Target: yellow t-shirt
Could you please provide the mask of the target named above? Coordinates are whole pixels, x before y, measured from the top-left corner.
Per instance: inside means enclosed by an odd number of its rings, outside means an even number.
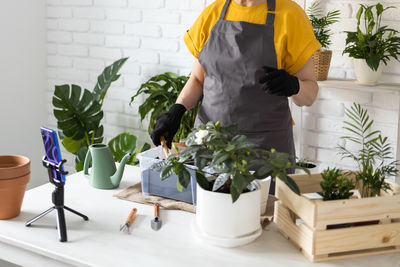
[[[293,1],[289,0],[276,0],[275,20],[274,31],[274,39],[277,58],[278,69],[283,69],[293,75],[300,70],[309,59],[315,51],[322,47],[315,37],[312,26],[307,16],[302,8]],[[184,34],[184,40],[190,52],[197,58],[200,52],[207,41],[210,33],[220,16],[225,0],[217,0],[206,7],[190,29]],[[232,0],[226,12],[225,20],[236,21],[243,21],[258,24],[265,24],[267,13],[267,2],[255,6],[247,7],[241,6]]]

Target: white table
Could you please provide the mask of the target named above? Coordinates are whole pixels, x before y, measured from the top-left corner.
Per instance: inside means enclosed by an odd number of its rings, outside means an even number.
[[[400,266],[400,254],[392,254],[312,264],[288,241],[277,231],[275,225],[271,224],[255,242],[243,247],[232,249],[217,248],[206,245],[193,237],[190,224],[195,215],[180,211],[161,211],[163,226],[157,233],[150,228],[150,220],[152,219],[153,207],[117,199],[112,195],[139,180],[139,171],[137,167],[127,166],[120,188],[115,190],[101,190],[92,188],[82,174],[78,173],[68,176],[65,191],[65,204],[89,217],[89,221],[84,221],[76,215],[66,212],[68,235],[68,243],[62,243],[58,241],[55,212],[48,214],[29,228],[24,226],[25,222],[50,207],[53,185],[47,184],[27,191],[20,216],[14,219],[0,221],[0,258],[24,266],[105,266],[109,267],[138,266],[176,267],[181,266],[200,267],[225,266],[296,266],[376,266],[383,267]],[[137,207],[138,214],[133,224],[131,235],[120,233],[119,226],[126,218],[132,207]]]

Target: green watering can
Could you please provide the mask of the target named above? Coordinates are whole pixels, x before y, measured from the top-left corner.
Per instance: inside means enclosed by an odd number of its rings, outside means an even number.
[[[84,176],[89,179],[90,184],[95,188],[104,189],[111,189],[116,188],[119,186],[123,173],[126,162],[130,157],[132,155],[129,153],[124,156],[119,165],[118,170],[116,167],[113,156],[108,146],[104,144],[94,144],[89,147],[84,163]],[[92,165],[91,172],[89,175],[89,166],[92,159],[94,160]]]

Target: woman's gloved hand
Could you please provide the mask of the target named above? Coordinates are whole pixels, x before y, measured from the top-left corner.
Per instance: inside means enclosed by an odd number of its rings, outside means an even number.
[[[271,67],[263,66],[264,74],[259,80],[262,85],[262,89],[266,92],[272,94],[289,97],[298,93],[300,88],[299,82],[298,78],[290,74],[284,70],[279,70]]]
[[[185,112],[186,112],[186,108],[181,104],[174,104],[167,113],[159,115],[157,119],[152,133],[151,134],[151,138],[153,142],[156,146],[160,145],[160,137],[165,136],[167,146],[171,149],[171,144],[174,137],[180,126],[181,119]]]

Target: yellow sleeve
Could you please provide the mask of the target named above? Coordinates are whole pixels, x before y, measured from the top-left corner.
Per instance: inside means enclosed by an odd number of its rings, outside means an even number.
[[[285,41],[281,53],[281,68],[282,68],[291,74],[297,73],[317,50],[322,47],[316,38],[310,21],[303,9],[295,3],[293,1],[292,8],[286,15],[286,20],[284,24],[286,24],[285,31],[285,37],[281,39]]]
[[[184,41],[188,49],[194,57],[198,58],[200,52],[207,41],[210,33],[212,29],[218,20],[220,13],[225,2],[224,0],[217,0],[211,4],[203,10],[203,11],[197,19],[189,30],[187,30],[184,36]]]

